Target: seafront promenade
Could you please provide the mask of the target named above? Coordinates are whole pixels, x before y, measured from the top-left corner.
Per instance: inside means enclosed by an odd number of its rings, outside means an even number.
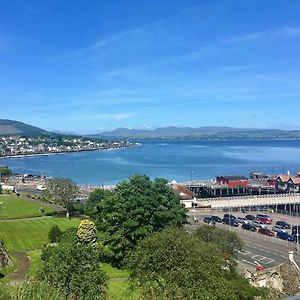
[[[264,195],[232,197],[215,198],[203,199],[199,199],[194,201],[198,208],[205,207],[209,207],[212,209],[218,209],[222,210],[227,209],[237,209],[259,207],[265,206],[268,207],[275,207],[276,211],[276,206],[283,205],[293,205],[293,211],[298,211],[300,204],[300,194],[275,194],[273,195]]]

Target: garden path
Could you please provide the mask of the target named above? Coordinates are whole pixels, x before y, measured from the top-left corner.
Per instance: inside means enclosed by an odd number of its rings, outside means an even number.
[[[9,284],[13,286],[22,284],[25,281],[26,275],[31,265],[30,258],[28,257],[26,252],[13,252],[9,255],[16,257],[18,261],[17,266],[17,270],[16,270],[12,272],[7,275],[10,279],[10,283]]]

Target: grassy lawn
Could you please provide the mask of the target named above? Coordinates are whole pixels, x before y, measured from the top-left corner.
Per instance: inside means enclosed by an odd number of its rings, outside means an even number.
[[[111,300],[138,300],[142,297],[140,297],[140,293],[136,290],[132,290],[130,289],[128,281],[126,280],[129,276],[130,274],[129,270],[123,270],[112,267],[111,265],[107,263],[103,263],[102,266],[103,270],[105,271],[109,278],[110,279],[108,283],[108,299]]]
[[[128,270],[123,270],[112,267],[111,265],[107,263],[103,263],[102,265],[102,269],[106,272],[110,279],[119,278],[128,278],[130,274]]]
[[[111,300],[137,300],[141,299],[141,297],[140,293],[136,290],[130,290],[128,282],[124,281],[116,281],[110,280],[108,284],[108,299]]]
[[[0,224],[0,238],[4,243],[5,247],[10,251],[20,251],[40,249],[43,247],[44,242],[48,242],[48,233],[50,228],[54,225],[58,225],[61,230],[65,230],[71,227],[76,227],[80,224],[80,219],[75,218],[71,219],[63,218],[52,218],[50,219],[43,219],[23,220],[1,221]]]
[[[30,258],[31,263],[28,274],[26,275],[33,276],[37,273],[37,271],[40,267],[42,265],[41,254],[42,251],[40,250],[30,250],[32,251],[27,251],[27,254]]]
[[[2,202],[2,204],[0,204],[0,220],[7,219],[14,219],[21,218],[36,217],[41,216],[54,211],[54,209],[47,207],[42,205],[45,211],[42,215],[39,211],[40,205],[41,204],[22,198],[22,196],[18,197],[15,195],[9,195],[1,194],[0,197],[0,202]]]

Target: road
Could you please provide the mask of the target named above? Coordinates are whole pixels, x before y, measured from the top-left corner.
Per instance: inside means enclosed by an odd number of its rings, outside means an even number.
[[[295,243],[277,239],[279,238],[265,236],[257,233],[244,230],[239,227],[230,227],[221,223],[217,223],[216,226],[234,231],[241,237],[244,242],[244,247],[237,255],[239,261],[243,266],[251,269],[255,269],[256,265],[260,264],[266,268],[273,267],[288,260],[288,251],[294,251],[294,259],[300,266],[300,254]],[[195,215],[199,222],[199,223],[191,225],[187,227],[187,232],[193,232],[197,227],[203,225],[202,220],[204,216],[218,215],[222,217],[224,213],[196,212],[191,212],[189,213],[191,224]],[[300,219],[295,217],[277,214],[272,214],[274,223],[278,220],[284,220],[289,222],[294,225],[300,224]],[[234,213],[235,216],[245,216],[241,213]],[[251,213],[256,214],[256,211]]]

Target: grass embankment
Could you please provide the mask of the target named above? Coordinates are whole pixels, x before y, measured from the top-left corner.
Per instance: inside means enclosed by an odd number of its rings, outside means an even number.
[[[80,224],[80,219],[76,218],[71,219],[63,218],[52,218],[50,219],[14,220],[0,222],[0,238],[4,243],[5,247],[10,251],[22,251],[40,249],[44,246],[44,242],[48,243],[48,233],[50,229],[53,225],[58,225],[61,230],[63,231],[71,227],[76,227]]]
[[[24,196],[17,197],[16,195],[10,195],[2,194],[0,197],[0,202],[3,202],[0,205],[0,220],[25,218],[36,217],[42,216],[48,213],[54,212],[54,209],[40,204],[36,202],[32,201],[28,199],[24,199]],[[39,210],[42,205],[45,213],[41,213]]]
[[[54,211],[54,209],[47,207],[29,199],[24,199],[22,196],[18,197],[14,195],[0,195],[0,202],[2,202],[2,208],[0,207],[0,238],[4,243],[5,247],[10,251],[26,251],[31,260],[31,264],[27,276],[34,276],[42,263],[40,256],[44,243],[48,243],[48,232],[53,225],[57,225],[63,231],[71,227],[76,227],[80,224],[80,219],[54,218],[47,218],[25,219],[32,217],[38,217]],[[129,285],[126,279],[129,277],[129,271],[114,268],[109,264],[105,263],[101,266],[109,277],[108,288],[108,300],[136,300],[140,299],[138,291],[133,291],[129,289]],[[17,268],[17,262],[14,257],[14,266],[6,269],[6,273],[13,271]],[[41,214],[39,211],[40,206],[43,206],[45,213]]]

